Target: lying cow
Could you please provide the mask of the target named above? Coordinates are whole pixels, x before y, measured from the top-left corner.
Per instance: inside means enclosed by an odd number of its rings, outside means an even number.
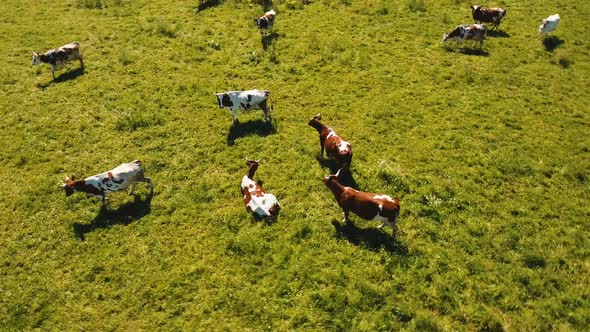
[[[56,49],[50,50],[44,53],[39,55],[38,53],[33,52],[32,65],[37,65],[42,63],[46,63],[51,65],[52,76],[55,80],[55,71],[59,68],[63,66],[67,66],[67,63],[75,60],[79,60],[81,68],[84,69],[83,60],[79,50],[80,45],[78,42],[74,42],[63,46]]]
[[[477,5],[471,5],[472,12],[472,16],[476,24],[477,23],[493,23],[491,30],[497,29],[506,13],[506,10],[499,8],[488,8]]]
[[[271,116],[270,111],[267,105],[267,101],[270,95],[270,92],[265,90],[249,90],[245,91],[231,91],[223,93],[216,93],[220,109],[221,108],[228,108],[232,115],[234,124],[238,123],[237,114],[239,109],[247,111],[249,110],[258,108],[263,110],[265,119],[270,122],[271,120]]]
[[[334,175],[329,175],[323,179],[324,184],[331,190],[334,195],[339,206],[343,209],[345,217],[344,222],[351,223],[348,212],[352,212],[358,216],[366,220],[371,220],[384,222],[377,228],[381,228],[386,225],[392,228],[394,237],[397,232],[397,220],[400,209],[400,205],[398,201],[387,195],[362,192],[349,187],[345,187],[338,182],[339,171]]]
[[[270,218],[272,219],[277,217],[280,211],[281,207],[276,197],[272,194],[268,193],[257,183],[253,179],[254,174],[259,166],[259,160],[255,161],[248,160],[246,164],[249,168],[248,173],[243,178],[241,184],[241,190],[243,195],[244,203],[248,212],[252,213],[261,218]]]
[[[318,130],[321,150],[321,154],[322,158],[325,150],[328,159],[335,160],[338,168],[343,168],[348,171],[350,168],[352,157],[352,151],[351,144],[343,139],[330,127],[320,122],[321,118],[321,113],[309,120],[308,125]]]
[[[559,14],[554,14],[541,21],[542,23],[539,27],[539,34],[541,35],[545,35],[555,30],[558,25],[560,21],[560,17]]]
[[[480,44],[480,49],[483,44],[483,40],[485,39],[487,31],[487,27],[485,25],[477,24],[472,24],[470,25],[460,25],[456,27],[453,31],[448,34],[444,34],[441,44],[451,39],[453,39],[460,43],[464,40],[470,40],[474,41],[473,47],[478,41]]]
[[[66,181],[62,186],[65,190],[66,196],[71,196],[75,191],[84,192],[93,197],[98,197],[102,202],[105,207],[107,203],[106,194],[124,190],[131,186],[129,195],[133,194],[136,188],[137,182],[146,182],[150,190],[150,195],[153,195],[153,186],[150,179],[145,176],[139,160],[135,160],[130,163],[122,164],[112,170],[83,179],[76,182],[74,178],[70,179],[66,177]]]
[[[274,10],[271,10],[266,12],[263,16],[257,19],[255,19],[257,26],[262,35],[264,36],[266,35],[268,30],[272,30],[274,24],[276,13]]]

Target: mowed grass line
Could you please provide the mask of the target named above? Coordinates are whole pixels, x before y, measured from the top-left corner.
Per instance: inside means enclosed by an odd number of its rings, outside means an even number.
[[[104,1],[106,8],[86,8],[87,2],[7,1],[0,4],[1,56],[3,63],[0,133],[0,230],[0,320],[4,329],[175,330],[207,329],[256,330],[320,329],[325,330],[493,330],[584,329],[588,324],[588,178],[590,142],[588,132],[589,43],[583,20],[590,11],[589,5],[581,1],[543,3],[503,1],[508,14],[500,28],[510,36],[486,39],[483,57],[441,48],[440,37],[458,24],[470,22],[469,3],[458,1],[423,2],[425,11],[411,11],[408,1],[319,1],[300,8],[286,1],[277,3],[277,39],[264,51],[253,21],[263,9],[232,0],[196,13],[196,1]],[[398,240],[375,230],[376,224],[353,217],[355,227],[333,226],[342,217],[331,193],[320,181],[330,171],[315,160],[319,150],[317,133],[305,123],[317,112],[354,146],[353,177],[360,189],[399,197],[403,206]],[[100,211],[99,203],[80,194],[65,198],[60,186],[65,175],[89,176],[136,158],[142,160],[157,189],[149,205],[146,188],[140,187],[138,201],[121,193],[111,196],[110,212]],[[254,88],[271,89],[277,133],[246,132],[229,142],[231,118],[227,111],[218,109],[213,92]],[[244,157],[264,158],[256,176],[284,205],[277,223],[254,222],[244,209],[238,185],[246,170]],[[67,75],[53,84],[48,66],[30,68],[30,52],[49,49],[74,40],[81,42],[86,66],[84,75]],[[554,34],[565,42],[549,53],[535,37],[540,18],[559,12],[563,20]],[[239,115],[243,125],[260,121],[261,112]]]

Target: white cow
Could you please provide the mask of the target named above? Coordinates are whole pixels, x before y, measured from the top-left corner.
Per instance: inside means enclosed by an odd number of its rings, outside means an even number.
[[[544,35],[549,33],[555,30],[558,25],[560,21],[560,17],[559,14],[554,14],[542,20],[542,23],[539,27],[539,34]]]
[[[234,124],[238,122],[237,113],[239,109],[246,111],[257,108],[263,110],[265,119],[270,122],[271,120],[271,116],[270,111],[267,105],[267,101],[271,92],[264,90],[248,90],[246,91],[230,91],[223,93],[216,93],[220,109],[221,108],[228,108],[232,115]]]
[[[66,177],[66,181],[62,186],[65,191],[67,197],[77,191],[86,193],[90,196],[97,197],[102,201],[103,205],[106,205],[106,194],[109,193],[124,190],[131,186],[129,195],[132,195],[136,188],[137,182],[146,182],[150,190],[150,195],[153,195],[153,186],[150,179],[145,177],[139,160],[135,160],[131,162],[122,164],[112,170],[102,173],[77,181],[72,176],[72,179]]]

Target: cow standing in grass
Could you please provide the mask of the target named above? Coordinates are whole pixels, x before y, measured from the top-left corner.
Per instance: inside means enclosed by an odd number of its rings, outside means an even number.
[[[544,35],[548,34],[556,29],[560,21],[560,17],[559,14],[553,14],[555,15],[551,15],[545,19],[543,19],[541,24],[539,27],[539,33],[540,35]]]
[[[77,181],[72,177],[71,179],[66,177],[66,182],[61,186],[65,189],[66,196],[71,196],[75,191],[84,192],[93,197],[98,197],[102,202],[105,207],[107,203],[106,194],[124,190],[131,186],[129,195],[133,194],[136,188],[137,182],[146,182],[150,190],[150,195],[153,195],[153,186],[150,179],[145,177],[140,160],[135,160],[131,162],[122,164],[112,170],[102,173]]]
[[[270,95],[270,92],[266,90],[249,90],[245,91],[230,91],[223,93],[215,93],[220,108],[228,108],[232,115],[234,124],[238,123],[237,114],[238,110],[242,110],[247,111],[258,108],[264,112],[264,116],[267,121],[271,122],[271,114],[267,104],[267,101]]]
[[[308,125],[318,130],[321,150],[321,155],[323,158],[324,150],[326,151],[327,158],[335,160],[338,168],[344,168],[347,172],[350,168],[352,157],[352,151],[351,144],[338,135],[332,128],[320,122],[321,118],[321,112],[308,121]]]
[[[471,6],[472,12],[472,16],[476,24],[477,23],[493,23],[491,30],[497,29],[506,13],[506,10],[499,8],[488,8],[477,5]]]
[[[399,201],[387,195],[362,192],[349,187],[344,186],[338,182],[340,170],[335,175],[331,174],[323,179],[324,184],[331,190],[337,201],[339,206],[343,209],[345,217],[344,221],[350,224],[349,213],[351,212],[366,220],[371,220],[384,222],[377,228],[381,228],[386,225],[392,227],[394,237],[397,232],[397,219],[399,215],[400,207]]]
[[[55,71],[61,67],[65,65],[67,68],[67,63],[72,61],[79,60],[82,70],[84,69],[84,65],[82,57],[79,50],[80,45],[77,41],[49,51],[48,51],[43,54],[39,54],[33,51],[32,65],[37,65],[42,63],[46,63],[51,65],[52,76],[55,80]]]
[[[243,178],[241,184],[241,190],[245,206],[247,211],[261,218],[273,219],[277,217],[280,211],[281,207],[276,197],[268,192],[259,184],[253,180],[254,174],[259,166],[259,160],[254,161],[248,160],[246,164],[249,168],[248,173]]]
[[[263,16],[257,19],[255,19],[257,26],[263,37],[266,36],[267,32],[273,28],[276,14],[275,10],[271,10],[266,12]]]

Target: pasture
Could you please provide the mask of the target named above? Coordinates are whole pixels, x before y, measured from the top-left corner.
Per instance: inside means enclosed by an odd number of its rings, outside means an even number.
[[[590,1],[579,0],[487,2],[508,10],[498,32],[488,35],[481,50],[439,44],[443,34],[461,23],[471,23],[470,2],[459,0],[316,0],[304,5],[300,0],[276,0],[271,7],[277,11],[274,32],[263,42],[254,22],[266,9],[256,1],[214,0],[199,12],[198,1],[146,0],[5,0],[0,2],[0,80],[0,330],[262,331],[308,330],[321,331],[473,331],[587,330],[590,325],[590,34],[587,29]],[[353,225],[345,225],[333,195],[320,179],[330,173],[330,163],[319,158],[318,133],[306,123],[320,111],[323,120],[353,145],[354,155],[348,184],[365,191],[387,194],[401,201],[398,237],[352,214]],[[156,189],[152,199],[142,184],[134,198],[121,193],[110,194],[109,209],[80,193],[66,198],[61,186],[66,176],[87,177],[139,158]],[[246,157],[263,160],[255,176],[282,204],[277,222],[256,221],[246,212],[240,192]],[[233,128],[230,112],[219,108],[214,92],[265,88],[271,92],[273,127],[265,125],[260,111],[239,114],[240,125]],[[31,51],[43,52],[73,41],[80,41],[85,71],[75,62],[52,80],[49,65],[31,66]],[[558,12],[562,21],[549,40],[536,39],[540,20]]]

